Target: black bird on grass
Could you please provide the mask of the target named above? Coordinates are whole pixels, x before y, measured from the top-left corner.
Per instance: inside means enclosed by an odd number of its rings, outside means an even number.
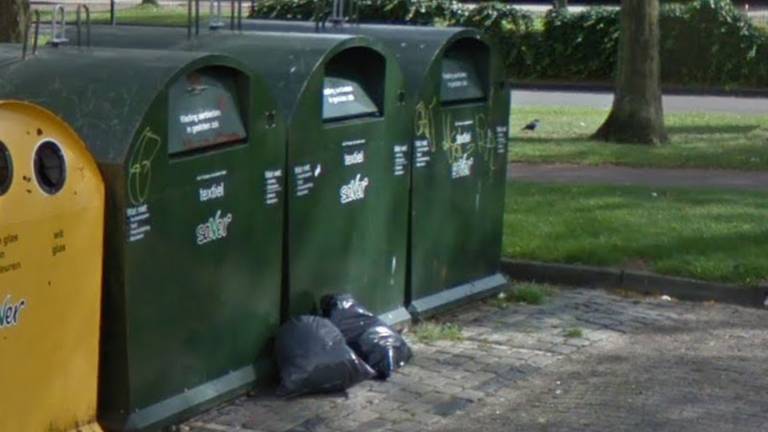
[[[535,131],[538,127],[540,123],[540,119],[534,119],[533,121],[524,126],[521,130],[524,131],[531,131],[531,132]]]

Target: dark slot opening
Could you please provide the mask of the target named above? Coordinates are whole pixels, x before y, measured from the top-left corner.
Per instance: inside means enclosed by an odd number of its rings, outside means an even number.
[[[42,190],[48,194],[52,195],[58,193],[64,186],[66,179],[66,162],[62,151],[59,145],[53,141],[48,140],[41,143],[37,148],[34,155],[34,171],[37,182]]]
[[[13,175],[13,166],[11,156],[9,151],[5,144],[0,140],[0,196],[1,196],[8,192],[12,183]]]
[[[467,38],[458,40],[448,47],[444,53],[441,66],[440,98],[443,105],[450,105],[482,102],[486,100],[489,92],[490,53],[489,47],[479,39]]]
[[[248,98],[249,94],[247,78],[235,70],[222,67],[208,67],[188,74],[177,81],[169,88],[169,126],[168,153],[174,157],[193,155],[218,150],[238,144],[246,143],[248,138],[247,127]]]
[[[378,117],[385,115],[383,111],[385,92],[385,76],[386,60],[381,54],[369,48],[363,47],[353,47],[345,50],[336,55],[326,64],[323,90],[322,117],[325,122],[333,122],[365,117]]]

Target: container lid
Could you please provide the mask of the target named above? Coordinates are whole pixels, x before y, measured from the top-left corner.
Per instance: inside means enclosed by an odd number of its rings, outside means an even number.
[[[350,79],[326,76],[324,80],[323,97],[323,120],[329,121],[354,118],[379,114],[379,109],[359,83]]]
[[[441,76],[441,101],[445,103],[456,102],[462,102],[485,99],[485,92],[483,83],[472,58],[462,57],[457,56],[447,53],[442,61]]]
[[[168,154],[174,154],[197,150],[202,148],[245,140],[247,136],[243,120],[233,95],[237,92],[234,76],[218,73],[215,68],[201,71],[193,71],[178,79],[169,89],[169,131]]]

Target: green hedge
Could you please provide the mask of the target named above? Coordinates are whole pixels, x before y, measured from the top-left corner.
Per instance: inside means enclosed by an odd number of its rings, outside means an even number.
[[[484,30],[497,42],[505,57],[509,76],[520,79],[586,80],[601,81],[611,80],[615,69],[619,31],[619,14],[617,9],[593,8],[577,13],[551,10],[542,18],[500,2],[487,2],[474,7],[451,0],[358,0],[358,15],[360,21],[476,27]],[[761,87],[768,85],[768,33],[755,25],[727,0],[694,0],[680,4],[664,4],[660,18],[661,36],[662,79],[665,83],[730,87],[738,86]],[[290,19],[312,19],[318,10],[314,0],[260,0],[252,12],[255,17]]]

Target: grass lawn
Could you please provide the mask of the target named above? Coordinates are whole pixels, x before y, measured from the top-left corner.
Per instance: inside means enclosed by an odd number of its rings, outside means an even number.
[[[606,118],[608,112],[598,109],[561,107],[530,107],[515,109],[511,123],[513,138],[510,144],[510,157],[511,161],[538,163],[570,163],[588,165],[621,165],[639,167],[681,167],[724,168],[750,170],[768,170],[768,116],[754,116],[727,114],[689,113],[666,114],[666,123],[671,142],[662,146],[621,145],[589,140],[589,135],[595,131]],[[541,119],[541,128],[534,133],[519,132],[523,125],[535,118]]]
[[[752,192],[601,186],[576,186],[546,185],[514,182],[508,185],[504,234],[504,256],[543,261],[621,267],[705,280],[753,285],[768,279],[768,194]]]
[[[122,9],[118,9],[116,15],[118,24],[137,24],[171,26],[187,26],[187,6],[185,4],[180,6],[164,6],[160,7],[149,5],[143,5]],[[93,24],[106,24],[110,23],[110,18],[109,11],[93,11],[91,14],[91,20]],[[207,28],[209,15],[207,3],[200,4],[200,22],[201,28]],[[67,18],[68,24],[74,24],[76,20],[75,7],[68,5],[67,10]],[[45,23],[50,20],[51,14],[49,7],[41,7],[41,21]],[[223,17],[227,25],[229,25],[229,13],[225,12]],[[248,11],[244,4],[243,10],[244,18]]]

